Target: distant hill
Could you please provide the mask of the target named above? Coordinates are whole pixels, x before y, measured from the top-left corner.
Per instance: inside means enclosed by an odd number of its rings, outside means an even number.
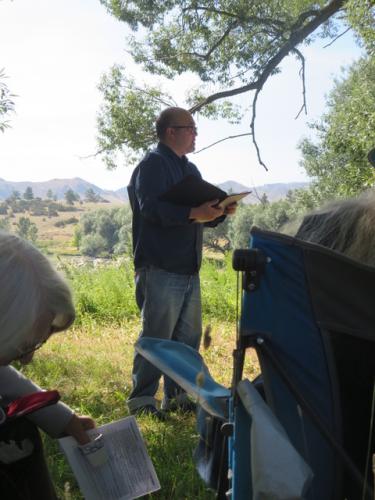
[[[27,187],[31,187],[33,191],[34,197],[46,198],[48,190],[52,191],[55,196],[60,200],[64,199],[64,194],[69,188],[79,194],[81,198],[84,198],[86,191],[90,188],[103,198],[113,203],[124,202],[128,201],[128,196],[126,186],[114,191],[104,190],[91,183],[80,178],[75,178],[71,179],[54,179],[43,182],[31,182],[27,181],[17,182],[13,182],[0,179],[0,201],[10,196],[14,190],[18,191],[22,196]],[[252,193],[244,199],[244,203],[257,203],[259,198],[265,193],[269,201],[276,201],[286,196],[287,192],[294,189],[307,187],[309,183],[305,182],[281,183],[269,184],[253,187],[249,187],[230,180],[218,185],[219,187],[227,192],[233,192],[252,191]]]
[[[104,190],[93,184],[80,178],[74,178],[72,179],[54,179],[42,182],[32,182],[28,181],[16,182],[7,181],[3,179],[0,179],[0,199],[4,199],[11,195],[14,190],[18,191],[22,196],[27,187],[31,187],[33,191],[34,197],[46,198],[48,190],[51,190],[58,200],[64,199],[64,193],[69,189],[70,189],[79,194],[81,198],[84,198],[86,191],[91,188],[92,189],[103,198],[111,202],[121,202],[125,201],[124,196],[113,191]]]
[[[128,194],[126,186],[115,191],[116,196],[123,201],[128,201]]]
[[[252,187],[246,186],[234,181],[229,181],[217,185],[222,189],[227,192],[239,193],[245,191],[251,191],[253,192],[242,200],[246,203],[258,203],[263,194],[265,194],[270,202],[278,201],[286,196],[289,190],[305,188],[310,184],[306,182],[278,183],[268,184]]]

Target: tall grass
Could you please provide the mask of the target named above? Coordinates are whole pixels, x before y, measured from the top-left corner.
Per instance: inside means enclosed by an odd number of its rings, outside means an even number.
[[[77,310],[77,320],[74,327],[67,332],[55,335],[36,355],[33,363],[20,369],[29,377],[45,388],[58,389],[64,401],[78,413],[91,415],[99,425],[128,416],[126,401],[131,389],[131,376],[134,345],[139,333],[139,314],[135,304],[132,266],[126,262],[118,266],[112,265],[96,269],[89,267],[79,268],[64,264],[64,268],[73,288]],[[138,421],[162,487],[152,498],[167,500],[213,500],[214,496],[197,475],[193,461],[193,451],[198,441],[194,417],[174,413],[167,422],[156,422],[148,417],[140,417]],[[222,261],[204,260],[201,274],[204,323],[211,326],[212,342],[210,348],[202,353],[214,379],[226,386],[230,385],[232,370],[232,353],[235,335],[235,290],[236,278],[228,258]],[[83,499],[72,473],[60,451],[57,442],[47,437],[45,441],[49,464],[60,498],[74,500]],[[245,369],[251,377],[258,367],[254,356],[250,356]]]
[[[133,266],[128,260],[119,265],[105,266],[97,268],[91,266],[77,267],[63,263],[63,268],[71,283],[74,291],[77,316],[76,324],[80,325],[95,322],[101,324],[120,324],[124,321],[138,317],[138,311],[134,298],[134,275]],[[210,259],[204,259],[201,271],[201,281],[203,317],[208,320],[225,321],[234,321],[236,314],[236,280],[235,273],[231,268],[231,255],[224,260]]]
[[[209,320],[224,321],[235,321],[236,315],[236,275],[232,268],[231,262],[232,254],[228,253],[224,260],[210,259],[204,259],[200,275],[201,281],[203,317]]]

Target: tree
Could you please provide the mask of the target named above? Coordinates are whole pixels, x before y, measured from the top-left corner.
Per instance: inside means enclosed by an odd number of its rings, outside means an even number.
[[[375,32],[374,9],[374,4],[373,0],[348,0],[346,4],[347,8],[349,22],[353,26],[356,31],[359,43],[365,47],[369,55],[375,55]]]
[[[80,245],[80,249],[83,255],[87,255],[92,257],[96,257],[106,250],[106,242],[104,238],[98,234],[91,234],[86,236],[81,240]]]
[[[113,248],[113,253],[117,255],[126,254],[130,255],[132,251],[132,212],[129,205],[115,210],[114,215],[114,220],[118,227],[117,234],[117,241]]]
[[[34,197],[34,196],[32,188],[29,186],[28,186],[25,191],[23,195],[23,197],[24,199],[29,201],[35,198]]]
[[[246,248],[249,244],[251,227],[256,226],[262,229],[270,230],[284,233],[294,235],[296,232],[304,215],[309,212],[320,204],[321,199],[314,189],[300,189],[289,191],[286,198],[273,202],[262,203],[261,200],[258,204],[250,205],[241,204],[238,208],[235,216],[231,219],[228,230],[228,235],[232,249],[237,248]]]
[[[64,194],[65,199],[67,204],[70,205],[74,205],[74,201],[75,202],[79,201],[80,198],[78,194],[74,192],[70,187]]]
[[[149,87],[140,89],[132,78],[128,78],[123,67],[115,65],[107,75],[103,75],[98,89],[103,93],[104,103],[100,111],[97,122],[99,133],[98,137],[99,153],[103,155],[104,161],[109,169],[116,169],[119,155],[123,155],[131,163],[137,160],[140,154],[151,144],[155,141],[154,125],[156,115],[161,108],[173,104],[172,98],[163,94],[162,90]]]
[[[260,202],[261,204],[266,205],[269,203],[268,197],[266,193],[264,193],[261,195]]]
[[[52,200],[54,196],[53,191],[50,189],[49,188],[46,194],[47,199]]]
[[[242,93],[253,92],[252,118],[249,132],[257,149],[259,162],[263,164],[256,142],[255,133],[256,104],[258,96],[269,77],[280,71],[279,66],[285,57],[292,55],[300,61],[304,91],[304,76],[305,62],[301,46],[309,44],[317,36],[331,40],[337,36],[339,27],[347,28],[349,21],[362,37],[371,33],[372,15],[374,11],[373,0],[361,0],[360,5],[363,16],[356,15],[358,0],[268,0],[261,2],[250,2],[246,0],[207,0],[200,2],[196,0],[153,0],[148,2],[136,0],[100,0],[112,14],[125,23],[135,32],[143,31],[144,39],[134,36],[128,40],[130,51],[136,63],[150,73],[171,79],[187,71],[197,75],[200,80],[198,87],[191,90],[187,96],[187,104],[193,113],[198,112],[210,118],[222,117],[236,121],[240,116],[239,111],[229,99]],[[98,118],[99,138],[99,150],[110,168],[116,167],[118,154],[126,153],[128,161],[141,154],[155,141],[151,126],[161,107],[172,104],[173,100],[158,87],[140,86],[126,76],[126,69],[116,65],[103,79],[100,87],[104,97],[104,105]],[[303,97],[301,111],[307,108]]]
[[[11,113],[14,112],[14,103],[13,98],[15,97],[10,91],[8,87],[4,81],[6,77],[4,69],[0,69],[0,131],[3,132],[10,126],[8,118]]]
[[[99,209],[88,212],[83,215],[77,228],[75,234],[75,243],[82,253],[88,255],[97,255],[103,252],[114,254],[128,253],[131,248],[131,224],[132,216],[130,206],[123,206],[125,207],[110,209]]]
[[[27,240],[29,240],[35,243],[37,238],[38,231],[37,227],[34,222],[33,224],[30,219],[26,217],[21,217],[16,225],[16,233],[21,237]]]
[[[85,193],[85,201],[88,202],[97,203],[101,201],[101,198],[99,194],[95,192],[92,188],[88,188],[86,192]]]
[[[13,190],[11,195],[11,199],[14,200],[20,200],[21,198],[20,192],[17,190]]]
[[[203,237],[203,241],[204,247],[223,253],[227,252],[231,248],[230,240],[228,235],[228,231],[230,222],[230,218],[228,216],[224,221],[217,226],[213,228],[208,227],[204,229]]]
[[[317,140],[304,139],[300,145],[303,156],[302,164],[309,176],[313,177],[316,189],[322,198],[333,198],[339,196],[353,196],[365,189],[374,185],[375,180],[374,169],[368,164],[367,153],[374,147],[375,113],[375,55],[366,57],[355,63],[344,73],[344,78],[338,80],[328,98],[327,105],[328,109],[319,122],[311,124],[312,129],[317,132]]]

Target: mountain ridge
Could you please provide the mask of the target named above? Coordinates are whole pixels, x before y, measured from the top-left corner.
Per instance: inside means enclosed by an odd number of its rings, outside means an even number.
[[[123,203],[128,201],[127,190],[125,186],[116,190],[105,190],[94,184],[79,177],[62,179],[56,178],[46,181],[10,181],[0,178],[0,200],[4,200],[11,195],[13,191],[18,191],[22,197],[27,187],[31,187],[33,191],[34,197],[46,198],[49,190],[60,200],[64,198],[64,194],[69,188],[79,194],[82,199],[88,189],[92,189],[103,198],[111,202]],[[233,180],[229,180],[216,185],[227,192],[253,191],[252,193],[244,199],[245,203],[256,203],[263,194],[266,194],[269,201],[276,201],[286,196],[287,192],[292,189],[304,188],[308,186],[309,182],[271,183],[253,187],[246,186]]]

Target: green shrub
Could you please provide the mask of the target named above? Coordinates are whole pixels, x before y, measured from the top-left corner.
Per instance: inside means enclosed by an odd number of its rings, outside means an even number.
[[[92,256],[92,257],[99,256],[103,252],[107,251],[107,246],[106,241],[101,235],[97,234],[90,234],[83,237],[82,236],[80,249],[83,255]]]
[[[65,224],[77,224],[79,221],[80,220],[75,217],[71,217],[65,220]]]
[[[129,206],[124,206],[119,208],[105,209],[101,208],[84,214],[81,219],[79,225],[76,229],[74,240],[75,244],[82,254],[87,255],[98,255],[102,250],[110,254],[121,254],[129,251],[131,242],[131,211]]]

